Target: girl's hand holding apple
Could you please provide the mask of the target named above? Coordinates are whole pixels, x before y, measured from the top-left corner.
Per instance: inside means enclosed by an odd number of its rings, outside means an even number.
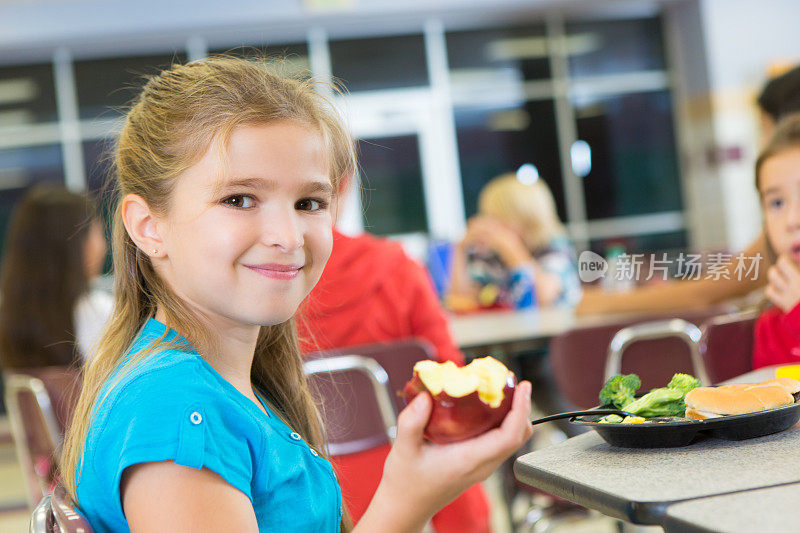
[[[399,416],[397,438],[385,464],[383,479],[373,501],[393,501],[393,506],[380,507],[384,511],[389,508],[400,516],[419,516],[423,521],[407,531],[421,529],[431,516],[468,487],[487,478],[500,464],[526,443],[533,433],[530,422],[531,402],[531,383],[524,381],[516,385],[510,409],[500,425],[476,437],[449,444],[440,445],[428,441],[424,435],[435,406],[430,394],[425,391],[418,393]],[[371,524],[402,523],[404,520],[396,521],[373,515],[368,511],[357,526],[369,532]]]

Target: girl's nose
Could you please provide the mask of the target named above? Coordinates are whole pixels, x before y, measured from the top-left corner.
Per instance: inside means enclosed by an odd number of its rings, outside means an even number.
[[[277,247],[285,251],[293,251],[302,247],[304,243],[302,226],[302,222],[299,218],[296,210],[292,208],[276,211],[266,217],[263,226],[262,240],[265,245]]]
[[[787,220],[787,224],[790,229],[796,229],[800,228],[800,201],[792,201],[789,205]]]

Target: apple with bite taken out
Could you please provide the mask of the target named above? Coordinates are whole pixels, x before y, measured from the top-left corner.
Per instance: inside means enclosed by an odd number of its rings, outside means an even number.
[[[430,393],[433,401],[432,412],[424,434],[430,440],[443,444],[472,438],[488,430],[499,426],[511,407],[516,381],[515,375],[500,362],[491,357],[482,357],[463,367],[458,367],[452,362],[438,363],[427,359],[415,364],[412,378],[406,385],[403,392],[407,402],[411,402],[416,395],[424,391]]]

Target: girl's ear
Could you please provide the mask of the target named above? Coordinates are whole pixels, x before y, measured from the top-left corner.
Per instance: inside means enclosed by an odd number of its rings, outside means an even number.
[[[140,195],[130,194],[124,197],[122,201],[122,216],[125,227],[130,237],[140,250],[152,258],[162,258],[166,256],[163,239],[160,234],[158,221],[150,209],[148,204]]]

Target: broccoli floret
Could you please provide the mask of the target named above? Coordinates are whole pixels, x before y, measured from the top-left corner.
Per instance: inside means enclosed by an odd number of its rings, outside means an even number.
[[[625,411],[646,418],[654,417],[683,416],[685,409],[685,405],[683,399],[686,393],[681,390],[669,387],[654,389],[643,396],[628,404],[621,408]]]
[[[686,394],[691,390],[702,385],[699,380],[693,376],[681,373],[675,373],[666,388],[681,390]]]
[[[641,385],[641,379],[635,374],[617,375],[609,379],[604,386],[599,395],[600,405],[613,405],[618,408],[621,408],[634,400],[634,395]]]

